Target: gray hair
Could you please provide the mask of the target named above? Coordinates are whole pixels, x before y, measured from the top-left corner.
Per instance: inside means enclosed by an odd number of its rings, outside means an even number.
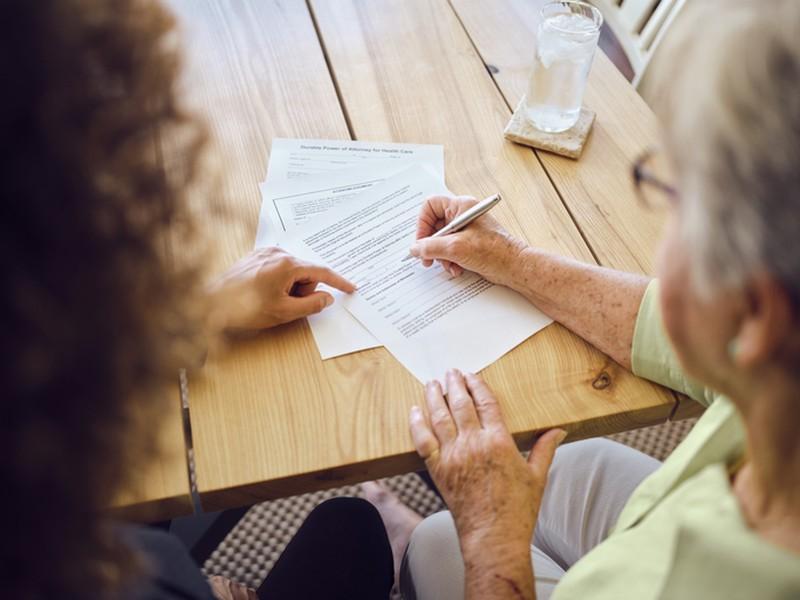
[[[740,286],[755,272],[763,269],[781,281],[796,299],[800,291],[800,0],[744,1],[690,0],[654,64],[660,101],[656,107],[664,124],[667,149],[675,164],[682,197],[682,235],[694,259],[692,274],[696,289],[706,293],[721,287]]]

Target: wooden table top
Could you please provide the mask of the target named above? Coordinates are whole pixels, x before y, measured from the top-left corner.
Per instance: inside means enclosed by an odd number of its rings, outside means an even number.
[[[192,104],[208,118],[215,146],[212,152],[224,178],[217,198],[229,215],[209,214],[203,221],[215,248],[215,270],[221,271],[253,247],[260,205],[259,182],[264,180],[272,137],[359,139],[444,145],[448,188],[480,197],[499,190],[506,200],[494,214],[515,234],[540,247],[591,262],[639,272],[650,272],[662,217],[637,207],[629,177],[630,163],[640,151],[657,140],[657,126],[653,114],[600,50],[595,58],[585,101],[598,114],[594,130],[579,162],[505,142],[501,133],[525,88],[533,54],[537,4],[526,0],[309,0],[169,0],[184,30],[187,53],[186,91]],[[407,429],[408,408],[422,398],[422,387],[383,347],[322,362],[305,320],[274,329],[212,355],[202,369],[189,374],[189,402],[198,489],[205,509],[216,509],[420,469]],[[556,426],[566,427],[572,440],[663,422],[677,405],[673,394],[637,378],[561,326],[554,325],[537,334],[482,372],[502,402],[509,425],[520,444],[528,444],[536,432]]]
[[[164,520],[179,516],[187,515],[193,513],[193,504],[191,496],[182,410],[179,388],[176,387],[168,391],[169,410],[165,411],[160,421],[152,425],[159,428],[157,454],[152,463],[144,466],[141,470],[130,474],[127,486],[117,497],[109,509],[110,514],[120,519],[150,522]]]

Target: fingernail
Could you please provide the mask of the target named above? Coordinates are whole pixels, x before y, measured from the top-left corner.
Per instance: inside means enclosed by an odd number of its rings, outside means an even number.
[[[413,404],[410,410],[410,414],[412,417],[417,416],[420,412],[420,410],[418,406]]]
[[[334,302],[334,298],[331,296],[327,296],[325,300],[325,304],[327,308],[328,307],[331,306]]]
[[[567,432],[564,430],[560,430],[560,431],[557,442],[559,443],[560,445],[567,436]]]
[[[410,248],[409,252],[412,256],[417,257],[419,256],[420,251],[419,244],[413,244]]]

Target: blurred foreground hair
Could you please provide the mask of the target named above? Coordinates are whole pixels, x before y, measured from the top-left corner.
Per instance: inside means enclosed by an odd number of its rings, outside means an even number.
[[[201,307],[195,306],[200,276],[196,261],[170,261],[167,249],[198,246],[187,206],[188,187],[195,179],[205,137],[204,127],[182,109],[175,92],[179,63],[172,17],[153,0],[3,0],[0,4],[0,80],[5,83],[0,99],[0,128],[3,138],[0,166],[0,276],[2,280],[2,393],[0,401],[0,478],[3,488],[0,558],[4,598],[98,598],[112,596],[138,563],[97,512],[118,494],[125,473],[152,457],[159,416],[166,403],[175,401],[177,371],[199,330]],[[159,161],[159,140],[169,139],[173,159],[167,173]]]

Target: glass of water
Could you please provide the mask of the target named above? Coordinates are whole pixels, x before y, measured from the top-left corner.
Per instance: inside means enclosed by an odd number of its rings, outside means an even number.
[[[541,9],[541,21],[538,27],[534,65],[528,88],[525,107],[527,118],[537,129],[548,132],[561,132],[569,129],[578,121],[585,87],[603,20],[600,11],[585,2],[575,1],[554,1],[547,4]]]

